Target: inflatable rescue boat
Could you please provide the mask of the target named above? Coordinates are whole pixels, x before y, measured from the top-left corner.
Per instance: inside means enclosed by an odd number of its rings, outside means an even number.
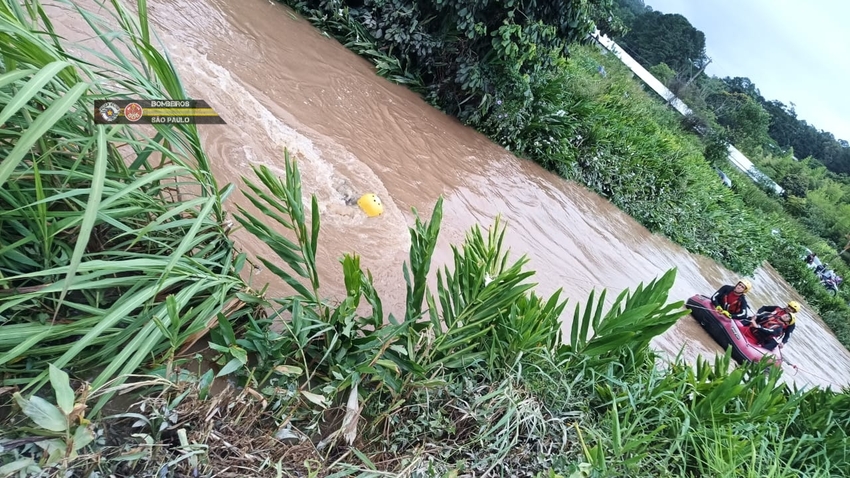
[[[711,298],[698,294],[687,300],[686,307],[690,310],[691,314],[723,349],[732,346],[732,358],[740,364],[745,361],[758,362],[765,356],[771,357],[774,366],[781,366],[782,360],[781,355],[778,350],[770,351],[758,345],[754,338],[739,321],[733,320],[718,312],[711,303]]]

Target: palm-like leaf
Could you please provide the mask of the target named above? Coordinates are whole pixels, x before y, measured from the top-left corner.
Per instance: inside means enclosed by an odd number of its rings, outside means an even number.
[[[602,312],[605,296],[604,289],[594,307],[594,291],[590,294],[584,314],[580,314],[580,307],[576,305],[569,345],[562,348],[563,352],[578,354],[584,357],[595,357],[611,359],[618,358],[623,346],[628,346],[631,351],[644,351],[653,337],[662,333],[688,312],[682,308],[684,302],[666,304],[669,291],[675,279],[676,269],[671,269],[660,278],[653,280],[646,287],[641,282],[634,292],[626,290],[619,295],[607,313],[603,317]]]
[[[224,232],[222,200],[230,189],[218,190],[194,126],[157,126],[154,139],[141,135],[128,126],[95,126],[91,109],[94,98],[184,98],[186,93],[172,65],[150,42],[144,7],[141,30],[118,2],[102,5],[119,20],[120,32],[107,29],[104,21],[70,2],[65,3],[86,19],[111,54],[87,53],[105,67],[74,57],[61,46],[39,1],[28,0],[23,4],[5,0],[0,2],[0,147],[0,267],[0,368],[10,383],[39,387],[47,382],[47,362],[79,372],[100,367],[92,383],[97,387],[117,376],[131,372],[206,327],[244,287],[233,266],[234,247]],[[177,344],[170,343],[153,318],[168,328],[173,317],[179,318]],[[176,316],[166,311],[165,296],[173,293]],[[201,192],[198,196],[187,195],[187,189]],[[158,166],[149,159],[162,157]],[[94,409],[110,398],[106,394]]]
[[[307,226],[302,197],[300,174],[296,163],[290,159],[288,150],[284,150],[285,176],[283,180],[276,178],[266,166],[252,168],[269,192],[264,191],[252,181],[243,177],[244,181],[254,194],[245,192],[246,197],[263,214],[262,218],[251,215],[242,207],[237,205],[240,215],[235,216],[236,220],[250,232],[267,244],[296,275],[308,281],[309,289],[292,274],[267,259],[260,258],[261,262],[289,285],[305,300],[312,304],[320,304],[319,288],[320,284],[316,264],[316,255],[320,222],[316,197],[312,195],[311,212],[311,226]],[[271,219],[282,227],[294,232],[296,240],[292,241],[266,224]]]

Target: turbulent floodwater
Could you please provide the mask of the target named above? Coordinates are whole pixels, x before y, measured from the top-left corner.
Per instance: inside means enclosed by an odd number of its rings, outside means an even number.
[[[609,301],[623,290],[654,279],[673,267],[679,271],[669,300],[684,300],[697,292],[709,295],[721,285],[738,279],[733,273],[650,232],[601,197],[515,156],[433,108],[405,88],[376,77],[371,66],[280,4],[262,0],[150,0],[148,4],[157,30],[192,96],[209,102],[226,120],[229,125],[200,127],[219,182],[242,184],[241,175],[251,177],[250,165],[262,164],[282,172],[284,147],[298,160],[306,193],[317,195],[323,215],[319,251],[323,293],[334,298],[345,294],[338,260],[344,252],[358,252],[363,267],[371,270],[387,311],[403,314],[405,289],[401,270],[409,250],[408,226],[413,223],[412,207],[428,218],[439,195],[444,197],[444,218],[434,266],[451,263],[451,244],[459,244],[472,225],[490,226],[498,214],[508,222],[506,241],[516,257],[527,253],[539,293],[549,295],[561,287],[570,299],[563,322],[566,333],[575,303],[583,303],[591,290],[609,289]],[[800,368],[795,375],[789,367],[785,378],[803,385],[850,385],[850,354],[808,308],[799,314],[797,329],[783,356]],[[689,315],[652,343],[658,350],[693,361],[698,354],[708,358],[723,351]],[[754,306],[804,300],[767,264],[756,272],[749,301]],[[384,202],[385,214],[371,219],[344,204],[344,193],[376,193]],[[79,41],[91,37],[85,23],[68,13],[61,26]],[[272,257],[268,249],[244,233],[236,236],[246,250]],[[273,290],[286,290],[274,276],[261,272],[255,281],[271,281]],[[236,203],[253,210],[241,194],[233,194],[227,204],[231,211]]]

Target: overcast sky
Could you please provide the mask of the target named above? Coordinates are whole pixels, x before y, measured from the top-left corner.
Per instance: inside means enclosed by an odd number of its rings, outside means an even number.
[[[837,139],[850,140],[850,50],[850,0],[644,0],[645,4],[660,12],[682,14],[698,29],[705,33],[707,54],[713,60],[706,70],[708,74],[720,77],[746,77],[753,81],[766,100],[778,100],[787,105],[794,103],[798,118],[805,120],[819,129],[833,133]]]

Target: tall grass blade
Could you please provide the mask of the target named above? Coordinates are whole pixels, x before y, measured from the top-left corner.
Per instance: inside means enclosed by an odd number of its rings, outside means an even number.
[[[247,289],[235,272],[233,244],[224,231],[222,199],[233,189],[217,187],[195,126],[157,126],[153,139],[125,126],[104,127],[92,124],[91,101],[102,97],[185,98],[181,83],[167,57],[154,53],[145,2],[140,2],[142,27],[137,27],[122,5],[99,1],[100,11],[118,21],[119,32],[78,3],[60,0],[70,14],[79,14],[105,46],[105,54],[74,44],[83,58],[67,53],[39,1],[27,0],[23,3],[0,1],[0,59],[0,134],[7,140],[0,144],[0,271],[0,376],[2,385],[13,384],[34,392],[48,381],[48,364],[92,375],[96,386],[154,364],[159,356],[205,328],[212,318],[238,312],[240,307],[225,308]],[[177,311],[169,315],[164,301],[173,294]],[[100,408],[111,395],[106,393],[94,409]],[[166,330],[156,327],[155,316]],[[148,58],[156,64],[143,65]]]
[[[55,61],[44,67],[35,75],[24,86],[0,112],[0,125],[2,125],[25,105],[35,96],[36,96],[45,85],[53,80],[53,77],[66,67],[70,66],[69,62],[61,61]],[[15,80],[16,75],[12,72],[11,78]]]
[[[94,161],[94,171],[88,200],[83,215],[82,223],[78,235],[63,289],[58,300],[58,305],[54,313],[53,320],[55,321],[60,311],[61,306],[69,287],[73,280],[89,241],[99,210],[103,192],[107,166],[107,147],[105,126],[97,125],[97,154]]]
[[[85,83],[78,83],[57,101],[51,104],[33,123],[20,138],[10,153],[0,164],[0,187],[2,187],[11,175],[14,169],[23,158],[27,155],[34,144],[41,139],[43,135],[65,115],[69,112],[72,106],[88,89],[89,85]]]

